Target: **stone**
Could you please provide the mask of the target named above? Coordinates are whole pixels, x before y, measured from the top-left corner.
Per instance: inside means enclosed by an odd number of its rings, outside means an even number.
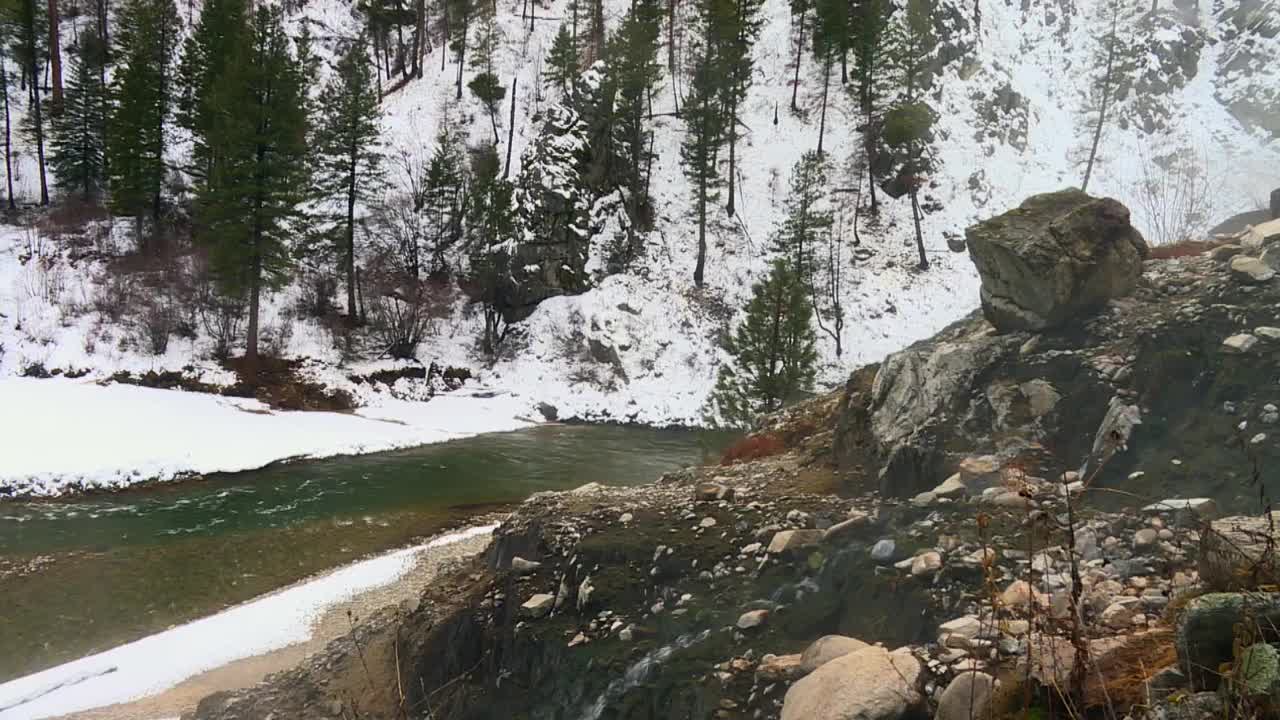
[[[956,472],[960,481],[970,493],[975,493],[1000,484],[1002,480],[1002,464],[996,456],[987,455],[968,457],[961,461]]]
[[[920,507],[926,507],[933,504],[937,498],[935,494],[929,491],[925,491],[916,495],[911,499],[911,503],[915,506]]]
[[[941,554],[935,551],[927,551],[913,558],[910,570],[911,575],[915,577],[930,577],[936,574],[942,568],[942,558]]]
[[[1269,281],[1276,277],[1277,272],[1258,258],[1241,255],[1232,258],[1230,262],[1230,269],[1233,278],[1240,282],[1248,284],[1261,284]]]
[[[707,516],[702,519],[699,523],[699,527],[704,529],[708,529],[716,526],[717,522],[716,517]]]
[[[1280,272],[1280,245],[1273,245],[1262,252],[1258,259],[1267,267],[1274,271]]]
[[[1259,338],[1269,342],[1275,342],[1280,341],[1280,328],[1268,326],[1260,326],[1254,329],[1254,335]]]
[[[1115,199],[1094,198],[1079,190],[1071,189],[1030,197],[1017,208],[968,228],[964,238],[980,277],[983,315],[1001,332],[1024,330],[1039,331],[1086,317],[1114,298],[1128,295],[1135,287],[1149,251],[1146,242],[1130,222],[1130,211]]]
[[[755,671],[757,678],[767,683],[795,680],[805,672],[802,667],[802,658],[801,654],[776,655],[772,654],[766,654],[757,666]]]
[[[991,504],[1001,507],[1013,509],[1028,509],[1031,505],[1031,500],[1017,492],[1007,491],[996,495],[990,500]]]
[[[798,530],[785,530],[775,533],[768,546],[767,551],[775,555],[808,547],[819,544],[824,536],[824,531],[813,529],[800,529]]]
[[[1134,614],[1130,603],[1112,602],[1103,611],[1100,616],[1101,622],[1106,626],[1115,629],[1123,629],[1131,626]]]
[[[905,649],[891,653],[880,647],[872,646],[832,660],[792,685],[785,695],[780,720],[898,720],[911,708],[919,706],[923,701],[919,686],[922,669],[920,662]]]
[[[510,566],[512,571],[519,575],[526,575],[532,573],[541,567],[541,562],[530,561],[518,556],[512,558]]]
[[[886,564],[891,562],[896,553],[896,545],[893,539],[886,538],[877,541],[870,551],[870,556],[873,561],[882,564]]]
[[[976,616],[966,615],[938,625],[938,637],[940,643],[946,645],[946,638],[954,636],[968,640],[976,638],[982,630],[982,623]]]
[[[1027,400],[1031,416],[1038,419],[1053,410],[1061,399],[1061,395],[1048,381],[1036,379],[1022,383],[1019,387],[1023,395]]]
[[[1236,661],[1239,676],[1236,680],[1244,694],[1254,697],[1280,697],[1280,652],[1272,645],[1264,643],[1257,643],[1243,649]]]
[[[1273,511],[1270,518],[1263,516],[1234,516],[1213,521],[1202,535],[1198,563],[1200,578],[1208,590],[1250,589],[1261,584],[1276,584],[1280,579],[1280,570],[1277,566],[1274,555],[1275,549],[1280,546],[1280,511]],[[1273,535],[1273,527],[1278,528]]]
[[[957,499],[964,497],[968,491],[966,485],[961,481],[961,477],[959,473],[955,473],[942,483],[937,486],[931,491],[936,498]]]
[[[555,597],[552,594],[540,593],[534,595],[521,605],[521,614],[528,618],[537,619],[544,617],[550,613],[555,601]]]
[[[982,672],[972,671],[959,674],[949,683],[939,698],[934,720],[981,720],[987,717],[988,706],[996,684],[992,676]]]
[[[1009,608],[1020,609],[1025,608],[1030,606],[1035,596],[1034,590],[1028,582],[1022,580],[1018,580],[1013,582],[1001,593],[1000,598],[1001,606]]]
[[[829,542],[854,535],[858,530],[867,526],[869,522],[865,519],[860,517],[852,517],[848,519],[835,524],[823,531],[823,542]]]
[[[1249,352],[1258,343],[1258,338],[1251,334],[1245,333],[1241,333],[1230,336],[1223,340],[1222,345],[1223,352],[1231,354],[1243,354]]]
[[[1175,643],[1178,650],[1179,665],[1188,678],[1193,690],[1216,690],[1220,679],[1218,667],[1234,660],[1235,626],[1245,622],[1249,628],[1268,628],[1280,623],[1280,593],[1209,593],[1192,599],[1179,617],[1175,630]]]
[[[770,611],[765,609],[759,609],[746,612],[739,616],[735,626],[740,630],[747,630],[757,628],[763,626],[767,620]]]
[[[850,637],[838,635],[828,635],[820,638],[809,645],[801,655],[799,668],[802,673],[810,673],[830,661],[856,651],[869,647],[868,643]]]
[[[1215,247],[1209,251],[1210,257],[1216,260],[1223,261],[1227,261],[1242,253],[1244,249],[1241,245],[1235,244],[1228,244]]]
[[[1134,548],[1140,550],[1146,550],[1155,546],[1159,539],[1159,535],[1158,531],[1152,528],[1144,528],[1135,532],[1133,542]]]
[[[619,516],[619,521],[624,524],[629,523],[635,519],[633,513],[628,512],[624,512]]]
[[[703,501],[732,500],[734,496],[734,492],[733,488],[717,483],[706,482],[708,483],[700,483],[695,487],[694,496],[696,501]]]
[[[1193,518],[1200,520],[1210,520],[1218,515],[1218,510],[1215,501],[1209,498],[1174,498],[1164,500],[1145,506],[1142,511],[1150,513],[1170,513],[1184,519]]]

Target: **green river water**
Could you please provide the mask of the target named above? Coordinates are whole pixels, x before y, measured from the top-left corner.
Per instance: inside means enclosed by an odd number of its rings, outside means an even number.
[[[652,482],[663,472],[702,461],[719,451],[726,438],[708,433],[609,426],[556,426],[482,436],[397,452],[298,463],[70,501],[0,502],[0,682],[113,646],[207,614],[365,555],[403,545],[488,510],[499,510],[537,491],[572,488],[590,482],[624,485]]]

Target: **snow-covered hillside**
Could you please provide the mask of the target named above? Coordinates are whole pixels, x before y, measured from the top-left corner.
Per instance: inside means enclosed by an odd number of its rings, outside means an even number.
[[[792,164],[817,144],[819,87],[808,52],[801,62],[801,117],[789,111],[796,50],[788,1],[765,0],[763,32],[754,50],[755,78],[744,110],[745,136],[739,147],[739,213],[732,219],[716,208],[704,289],[692,286],[697,227],[690,217],[690,192],[678,161],[683,122],[673,115],[673,82],[666,77],[654,98],[656,226],[641,260],[627,274],[602,277],[585,294],[546,300],[522,323],[496,363],[486,363],[476,349],[484,320],[460,299],[418,353],[422,361],[476,368],[489,386],[521,395],[530,409],[546,402],[562,417],[698,424],[718,367],[727,358],[719,342],[769,264],[769,237],[779,219]],[[927,98],[940,117],[936,146],[939,168],[922,197],[930,211],[923,224],[932,267],[917,271],[908,202],[888,199],[878,220],[861,228],[862,246],[849,254],[843,357],[821,333],[822,384],[837,385],[855,367],[934,332],[977,306],[977,278],[966,255],[948,252],[945,235],[959,235],[971,222],[1013,207],[1029,194],[1080,184],[1094,113],[1088,109],[1101,41],[1110,27],[1109,0],[939,0],[940,69]],[[1159,224],[1141,186],[1154,168],[1171,161],[1203,170],[1213,200],[1204,228],[1233,213],[1256,209],[1280,179],[1280,132],[1273,116],[1280,79],[1280,34],[1271,20],[1280,10],[1268,0],[1223,9],[1220,3],[1160,0],[1153,16],[1149,0],[1124,0],[1123,36],[1137,63],[1114,118],[1106,127],[1090,192],[1115,196],[1130,206],[1140,229]],[[0,375],[17,375],[33,364],[106,376],[117,370],[178,369],[191,366],[213,383],[223,371],[206,361],[210,345],[200,330],[156,356],[104,324],[91,299],[106,282],[91,261],[76,265],[32,228],[6,228],[0,239]],[[438,43],[426,60],[427,73],[384,99],[385,145],[389,153],[430,154],[442,113],[457,113],[475,142],[492,136],[489,119],[469,93],[453,105],[456,66]],[[495,60],[499,77],[516,79],[513,178],[522,155],[537,136],[536,114],[550,101],[539,85],[540,68],[560,22],[568,22],[569,0],[538,3],[532,31],[518,0],[498,0],[503,42]],[[312,357],[332,366],[347,362],[323,328],[288,313],[301,289],[293,287],[269,299],[266,324],[284,355]],[[290,23],[309,22],[325,53],[358,31],[359,20],[345,0],[310,0]],[[843,167],[859,143],[853,106],[840,91],[827,121],[826,148]],[[632,2],[605,0],[606,19],[615,25]],[[52,258],[45,269],[26,261],[35,247]],[[31,193],[34,172],[27,160],[18,186]],[[848,227],[853,195],[835,195]],[[691,25],[691,3],[682,3],[683,25]],[[602,267],[598,244],[587,267]],[[854,184],[837,173],[837,186]]]

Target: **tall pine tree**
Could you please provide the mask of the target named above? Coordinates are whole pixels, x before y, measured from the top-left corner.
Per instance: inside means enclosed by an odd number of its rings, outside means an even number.
[[[190,173],[198,179],[208,177],[222,148],[210,142],[218,125],[225,122],[226,109],[241,98],[227,95],[230,91],[222,79],[230,74],[243,71],[244,58],[240,54],[253,45],[247,36],[250,32],[246,0],[206,0],[197,23],[185,42],[179,66],[179,93],[176,117],[178,125],[189,132],[192,142]]]
[[[734,360],[721,368],[711,399],[713,414],[730,426],[748,428],[760,414],[775,411],[813,389],[817,358],[809,298],[803,283],[785,258],[773,262],[768,278],[755,285],[746,312],[746,317],[729,341],[728,349]]]
[[[105,60],[105,48],[94,30],[88,29],[81,33],[75,53],[70,82],[65,88],[61,112],[50,120],[50,161],[58,186],[69,192],[77,192],[85,202],[96,199],[105,185],[104,171],[106,112],[106,91],[102,84],[100,66]]]
[[[910,200],[920,269],[927,269],[929,264],[923,240],[922,223],[923,212],[919,200],[919,191],[935,168],[930,146],[935,115],[932,110],[921,98],[925,72],[936,43],[933,27],[931,0],[908,0],[905,11],[893,30],[890,58],[901,87],[898,103],[885,115],[883,138],[886,145],[892,148],[900,161],[897,178],[899,186],[905,188]]]
[[[719,92],[720,84],[713,49],[709,45],[700,50],[693,72],[683,113],[686,124],[686,132],[681,148],[681,155],[684,171],[692,190],[693,210],[697,224],[697,253],[694,274],[695,285],[701,289],[704,281],[707,249],[707,229],[710,207],[717,200],[721,179],[718,163],[718,151],[723,132],[723,120]]]
[[[111,131],[107,148],[110,174],[112,207],[117,213],[133,216],[140,232],[143,217],[148,214],[157,221],[162,210],[162,190],[165,176],[166,128],[172,114],[176,84],[173,67],[180,27],[177,7],[172,0],[125,0],[118,11],[115,34],[117,64],[112,80],[113,107],[109,124]]]
[[[512,284],[510,266],[515,225],[512,184],[500,178],[498,155],[494,146],[487,144],[472,151],[471,168],[473,201],[469,204],[466,230],[470,261],[469,283],[473,298],[481,304],[485,322],[481,350],[487,355],[494,355],[505,337],[507,328],[504,318],[510,307]]]
[[[562,24],[553,42],[544,67],[544,83],[560,91],[559,100],[564,101],[571,97],[575,83],[580,73],[580,66],[576,44],[571,35],[567,25]]]
[[[322,200],[341,202],[342,211],[337,214],[330,230],[346,281],[349,318],[357,316],[357,282],[355,266],[355,209],[358,202],[372,196],[382,188],[384,181],[379,125],[381,114],[377,90],[363,38],[346,49],[335,68],[335,72],[324,88],[318,100],[319,113],[324,119],[315,132],[314,149],[317,155],[316,187]]]
[[[262,292],[287,281],[292,265],[289,245],[298,206],[307,193],[308,130],[303,70],[298,65],[285,34],[278,9],[260,5],[251,27],[226,26],[237,42],[229,47],[235,62],[223,62],[220,74],[205,75],[207,98],[218,100],[202,109],[233,108],[237,111],[213,113],[201,116],[199,142],[206,150],[207,171],[196,185],[196,215],[199,237],[209,246],[211,266],[225,293],[248,300],[245,370],[251,378],[257,370],[259,313]]]
[[[849,44],[854,59],[853,74],[855,82],[852,88],[861,116],[862,149],[864,169],[869,182],[870,209],[873,213],[879,211],[876,190],[877,170],[879,162],[881,104],[887,82],[886,61],[888,42],[888,25],[891,6],[888,0],[853,0],[853,9],[850,19],[851,34]]]

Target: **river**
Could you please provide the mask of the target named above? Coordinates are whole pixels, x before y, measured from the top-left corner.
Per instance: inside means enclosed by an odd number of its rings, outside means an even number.
[[[548,425],[394,452],[279,465],[259,470],[66,501],[0,502],[0,674],[0,682],[108,648],[208,614],[356,558],[403,545],[487,511],[498,511],[541,490],[569,489],[590,482],[624,485],[650,482],[666,471],[700,462],[718,451],[725,439],[720,434],[622,427]]]

